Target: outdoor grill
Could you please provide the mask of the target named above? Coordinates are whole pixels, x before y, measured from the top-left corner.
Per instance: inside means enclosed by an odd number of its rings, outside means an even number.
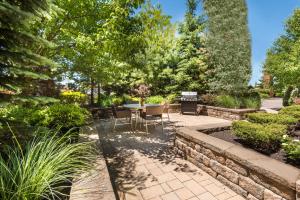
[[[181,102],[181,114],[188,113],[193,113],[197,115],[197,105],[198,99],[197,92],[183,92],[182,91],[180,100]]]

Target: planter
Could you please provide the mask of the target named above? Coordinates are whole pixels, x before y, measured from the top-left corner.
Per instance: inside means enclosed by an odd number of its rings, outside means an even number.
[[[211,106],[202,105],[198,105],[198,111],[200,115],[205,115],[209,116],[216,117],[229,120],[244,120],[247,113],[252,113],[258,111],[258,109],[234,109],[226,108]]]
[[[296,196],[300,197],[300,169],[276,160],[251,150],[222,140],[208,135],[197,130],[184,127],[177,130],[176,137],[174,144],[176,153],[182,156],[223,183],[242,196],[248,199],[268,200],[273,199],[278,199],[295,200]]]

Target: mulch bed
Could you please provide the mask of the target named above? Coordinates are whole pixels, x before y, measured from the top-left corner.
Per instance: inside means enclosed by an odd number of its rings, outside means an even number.
[[[232,134],[231,135],[231,130],[221,130],[223,131],[210,132],[206,134],[210,134],[208,135],[221,139],[225,141],[230,142],[237,145],[243,146],[243,147],[252,149],[270,157],[280,161],[284,163],[292,165],[298,168],[300,168],[300,161],[295,161],[288,158],[287,157],[283,149],[278,149],[277,151],[269,152],[264,152],[258,149],[254,146],[250,144],[247,144],[247,143],[236,136]]]

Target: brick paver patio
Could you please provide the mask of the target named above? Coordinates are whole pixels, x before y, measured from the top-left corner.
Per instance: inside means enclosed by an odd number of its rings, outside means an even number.
[[[231,123],[225,120],[204,116],[181,116],[177,114],[171,114],[171,122],[165,123],[164,134],[160,126],[152,127],[148,135],[143,131],[132,133],[125,125],[119,127],[115,132],[111,132],[110,121],[101,121],[97,122],[97,126],[100,137],[103,141],[103,148],[105,157],[107,158],[109,171],[117,192],[121,200],[243,200],[243,198],[221,183],[203,171],[184,159],[176,157],[173,153],[172,150],[174,136],[175,126],[190,126],[220,123]]]

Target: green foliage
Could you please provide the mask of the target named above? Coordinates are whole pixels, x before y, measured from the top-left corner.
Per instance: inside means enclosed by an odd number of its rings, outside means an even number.
[[[1,98],[6,100],[16,95],[31,96],[32,94],[22,91],[28,89],[28,85],[31,89],[39,86],[31,83],[37,80],[46,80],[50,78],[47,72],[51,71],[50,66],[54,66],[53,62],[39,52],[35,50],[41,47],[49,48],[50,44],[31,29],[31,25],[42,18],[46,19],[50,8],[52,4],[50,0],[32,1],[31,2],[19,0],[13,1],[5,0],[0,2],[1,17],[0,18],[0,25],[1,39],[0,44],[1,48],[0,59],[0,92]]]
[[[151,104],[160,104],[164,102],[164,97],[160,96],[151,96],[146,98],[146,103]]]
[[[248,115],[247,113],[247,118],[250,122],[264,124],[274,124],[291,125],[296,124],[299,120],[289,115],[283,114],[262,113],[261,113],[249,113]]]
[[[292,16],[286,21],[285,28],[285,33],[277,39],[273,46],[269,49],[267,53],[267,57],[264,66],[264,70],[272,76],[274,80],[274,84],[279,88],[283,89],[289,85],[298,85],[300,81],[300,64],[299,66],[300,56],[299,52],[300,50],[300,31],[299,27],[300,13],[300,8],[296,8]]]
[[[285,125],[273,124],[259,124],[243,121],[234,121],[232,125],[233,133],[240,138],[244,140],[250,144],[254,145],[257,147],[267,150],[273,150],[277,148],[280,141],[283,135],[287,132],[287,128]]]
[[[207,48],[209,55],[209,73],[211,77],[209,79],[210,90],[228,93],[240,92],[246,89],[251,76],[251,55],[250,36],[248,28],[247,15],[247,9],[245,0],[225,0],[221,1],[217,0],[204,0],[204,9],[208,18],[207,29],[208,27],[207,40]]]
[[[177,96],[177,94],[170,94],[168,95],[167,95],[165,99],[166,99],[166,102],[170,104],[175,103]]]
[[[37,124],[40,125],[48,127],[53,128],[59,127],[62,131],[67,131],[72,128],[79,127],[83,126],[89,114],[87,110],[76,105],[72,104],[55,104],[51,106],[50,106],[44,111],[36,111],[39,112],[36,116],[44,115],[44,119]],[[36,118],[40,119],[40,116]]]
[[[290,105],[289,99],[290,101],[291,94],[293,90],[293,87],[292,86],[288,86],[285,90],[284,92],[283,101],[283,106],[287,106]]]
[[[217,96],[212,99],[214,104],[221,107],[230,108],[244,108],[259,109],[261,105],[261,100],[259,95],[257,92],[250,90],[248,92],[237,95],[221,95]]]
[[[75,104],[84,105],[87,101],[87,95],[80,92],[70,91],[65,91],[60,94],[60,98],[63,103],[71,104]]]
[[[205,41],[203,35],[204,35],[205,23],[204,16],[196,16],[197,4],[198,0],[187,0],[187,10],[185,16],[184,22],[179,26],[179,38],[177,42],[177,52],[179,59],[178,66],[177,64],[175,77],[176,84],[174,89],[177,91],[196,91],[199,93],[204,93],[208,89],[207,84],[207,78],[206,74],[207,68],[207,52],[205,48]]]
[[[280,110],[279,112],[280,114],[284,114],[292,116],[298,119],[300,119],[300,105],[293,105],[291,106],[285,107]]]
[[[95,152],[89,143],[70,144],[69,137],[65,136],[58,138],[55,134],[51,137],[46,137],[36,138],[28,142],[23,150],[17,145],[10,147],[3,153],[6,156],[0,156],[0,169],[1,173],[0,180],[0,199],[5,200],[11,200],[13,199],[24,200],[33,199],[31,200],[50,199],[58,199],[65,195],[66,188],[70,187],[69,182],[80,174],[87,171],[93,163],[95,158]]]
[[[220,95],[216,97],[214,102],[216,106],[218,106],[228,108],[240,108],[240,102],[238,98],[233,96],[227,95]]]
[[[284,135],[282,141],[282,147],[286,153],[289,158],[295,160],[299,160],[300,158],[300,141],[298,139],[294,139],[288,136],[289,135]]]

